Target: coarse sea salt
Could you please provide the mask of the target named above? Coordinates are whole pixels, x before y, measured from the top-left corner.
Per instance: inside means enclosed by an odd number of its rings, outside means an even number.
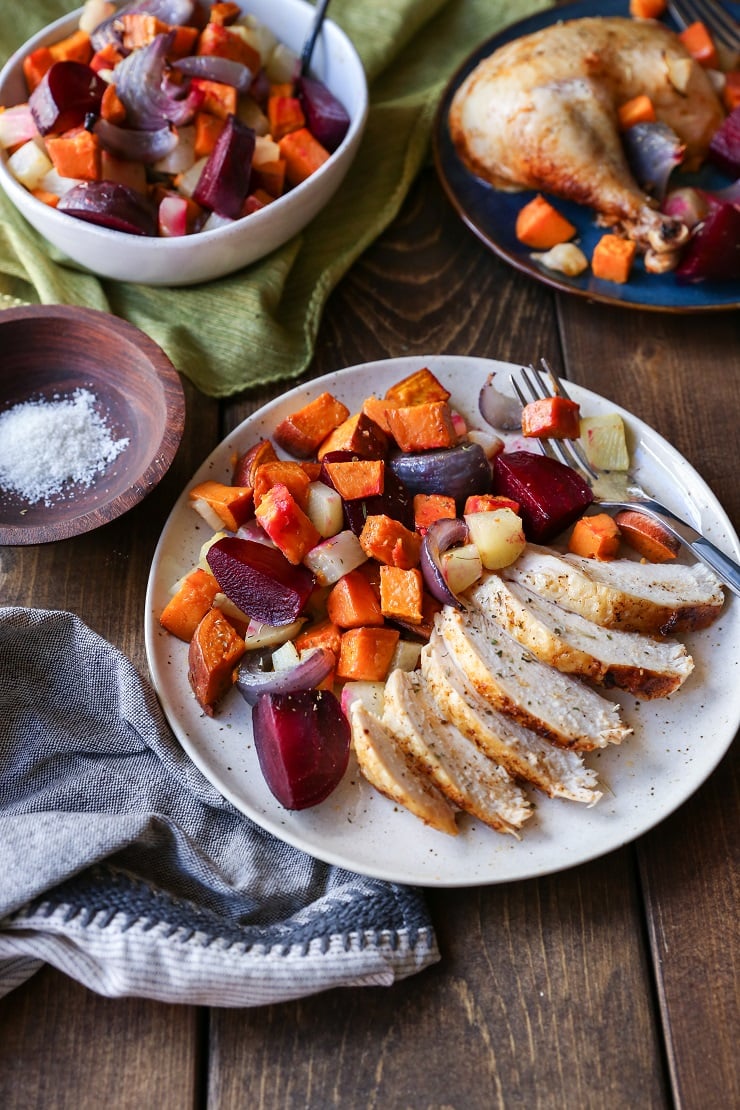
[[[57,395],[52,400],[34,400],[20,403],[0,414],[0,489],[15,493],[31,503],[40,502],[49,505],[54,497],[74,498],[75,489],[88,488],[93,482],[128,445],[128,438],[115,439],[98,410],[100,402],[89,389],[81,388],[66,396]]]

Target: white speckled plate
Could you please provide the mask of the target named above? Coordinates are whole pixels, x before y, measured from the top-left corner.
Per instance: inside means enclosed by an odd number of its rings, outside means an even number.
[[[287,812],[275,801],[262,779],[252,739],[249,708],[234,690],[215,719],[202,715],[187,682],[187,646],[163,631],[157,620],[174,583],[193,566],[210,531],[188,504],[186,489],[176,504],[163,531],[152,566],[146,601],[145,628],[149,667],[164,710],[183,748],[223,795],[263,828],[320,859],[387,880],[429,886],[463,886],[511,881],[554,872],[600,856],[643,834],[682,804],[707,778],[731,743],[740,722],[740,605],[732,597],[714,627],[686,638],[697,667],[685,686],[669,699],[638,704],[628,695],[619,699],[634,733],[622,746],[586,756],[606,787],[602,801],[591,810],[570,802],[537,796],[537,808],[519,840],[495,833],[471,818],[462,817],[457,838],[435,832],[385,799],[360,778],[352,764],[340,787],[322,805],[303,812]],[[354,410],[369,392],[382,394],[388,386],[425,364],[449,387],[455,405],[471,423],[480,425],[477,407],[478,390],[492,370],[507,374],[516,367],[483,359],[431,356],[388,360],[352,367],[293,390],[249,418],[217,447],[193,478],[193,484],[209,478],[230,482],[232,455],[268,435],[283,417],[327,388]],[[643,482],[735,558],[740,557],[740,541],[713,494],[687,461],[649,427],[603,398],[572,385],[572,393],[585,415],[620,410],[629,430],[631,451]]]

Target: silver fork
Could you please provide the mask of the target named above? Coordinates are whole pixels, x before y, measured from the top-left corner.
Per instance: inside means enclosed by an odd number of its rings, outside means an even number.
[[[631,474],[597,470],[589,462],[580,444],[575,440],[536,439],[541,452],[574,468],[591,487],[594,493],[595,504],[610,510],[632,509],[641,512],[661,523],[691,551],[693,555],[711,568],[728,588],[740,597],[740,566],[701,534],[639,486]],[[522,404],[539,399],[558,395],[570,400],[565,386],[543,358],[539,372],[532,367],[520,369],[519,374],[526,391],[512,374],[511,379],[512,386]]]
[[[714,39],[734,51],[740,51],[740,23],[716,0],[668,0],[668,9],[681,30],[696,21],[703,22]]]

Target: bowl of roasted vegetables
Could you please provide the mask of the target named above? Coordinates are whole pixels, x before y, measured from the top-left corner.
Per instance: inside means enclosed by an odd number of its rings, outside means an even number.
[[[299,233],[329,201],[339,187],[359,147],[367,112],[367,86],[362,64],[351,42],[332,20],[324,20],[307,73],[301,74],[300,53],[314,18],[314,8],[303,0],[242,0],[238,3],[197,0],[136,0],[124,5],[88,0],[84,7],[42,30],[11,57],[0,74],[0,185],[28,222],[61,253],[100,276],[155,285],[189,285],[222,277],[267,255]]]

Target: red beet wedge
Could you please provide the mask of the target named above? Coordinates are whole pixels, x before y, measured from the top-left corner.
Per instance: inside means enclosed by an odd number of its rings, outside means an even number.
[[[286,694],[262,694],[252,710],[253,735],[261,769],[270,790],[281,805],[290,810],[302,810],[320,803],[337,787],[347,769],[350,746],[350,728],[337,699],[329,690],[307,690]]]
[[[106,84],[89,66],[76,61],[64,60],[53,64],[30,95],[29,104],[33,117],[40,134],[60,133],[83,124],[87,115],[99,111]]]
[[[542,543],[550,541],[576,520],[593,500],[593,493],[585,481],[571,468],[549,457],[525,451],[514,451],[501,453],[494,460],[493,484],[495,493],[507,496],[518,502],[526,536],[531,542]]]
[[[314,586],[314,577],[306,567],[292,565],[279,550],[257,542],[236,537],[225,537],[211,546],[206,557],[208,564],[224,594],[242,611],[255,620],[274,626],[283,626],[295,621],[303,609]]]

